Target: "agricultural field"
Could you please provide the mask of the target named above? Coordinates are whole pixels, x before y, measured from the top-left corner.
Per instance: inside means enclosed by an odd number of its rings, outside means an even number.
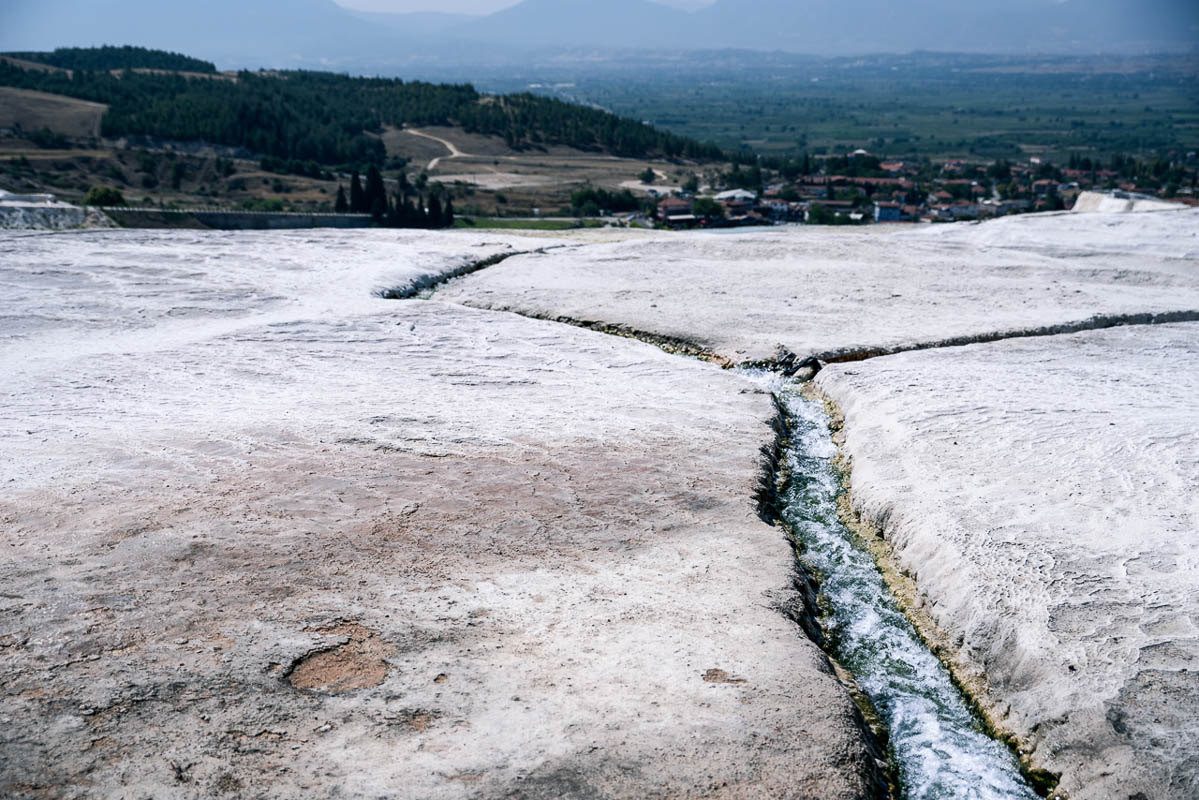
[[[1125,59],[1044,59],[1019,61],[1003,58],[924,54],[863,59],[815,59],[785,55],[711,54],[713,68],[704,69],[704,53],[690,58],[635,70],[595,67],[566,72],[548,72],[529,88],[574,101],[592,104],[698,140],[711,141],[727,149],[770,153],[809,152],[814,154],[848,152],[858,148],[898,156],[988,159],[1042,156],[1064,163],[1072,153],[1109,155],[1115,151],[1149,157],[1199,149],[1199,60],[1193,57]],[[496,78],[494,88],[512,91],[517,86]]]

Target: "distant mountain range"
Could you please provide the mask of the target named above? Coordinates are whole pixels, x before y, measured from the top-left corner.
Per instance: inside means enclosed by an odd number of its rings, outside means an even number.
[[[176,50],[215,61],[223,67],[323,67],[355,71],[402,72],[407,64],[519,58],[521,51],[579,48],[662,50],[743,49],[833,55],[909,52],[915,50],[976,53],[1141,53],[1151,51],[1196,51],[1199,46],[1199,4],[1193,0],[1012,0],[974,4],[959,0],[837,0],[719,0],[708,8],[688,13],[646,0],[528,0],[486,17],[445,14],[386,14],[349,11],[329,0],[208,0],[202,3],[170,3],[159,0],[4,0],[0,13],[0,50],[29,50],[100,44],[131,44]]]

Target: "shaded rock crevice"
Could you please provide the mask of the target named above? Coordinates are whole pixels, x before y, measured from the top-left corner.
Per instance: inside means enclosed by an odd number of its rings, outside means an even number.
[[[401,285],[377,290],[374,295],[382,299],[395,300],[415,299],[424,293],[434,291],[446,283],[500,264],[514,257],[525,255],[544,255],[552,250],[574,246],[572,245],[558,245],[529,250],[516,250],[509,252],[496,254],[483,259],[467,263],[457,268],[422,276]]]
[[[578,319],[566,316],[544,315],[516,308],[504,306],[493,306],[463,302],[462,305],[500,312],[511,313],[525,318],[558,323],[622,338],[633,339],[658,348],[669,354],[685,356],[714,364],[726,369],[731,369],[741,365],[700,343],[681,337],[650,332],[625,325],[593,320]]]
[[[858,362],[900,353],[996,342],[1012,339],[1046,337],[1128,326],[1159,325],[1199,321],[1199,310],[1180,310],[1167,312],[1149,312],[1122,314],[1100,314],[1074,322],[969,335],[909,344],[880,347],[859,347],[843,348],[815,353],[801,361],[793,354],[777,363],[784,371],[790,368],[813,368],[818,372],[825,364]]]
[[[1051,325],[993,331],[934,340],[884,346],[857,346],[832,349],[801,355],[782,344],[778,345],[770,358],[762,359],[736,360],[692,339],[648,331],[624,324],[538,313],[505,305],[477,304],[469,301],[460,301],[463,305],[516,314],[527,318],[556,322],[625,338],[632,338],[657,347],[668,353],[700,359],[727,369],[742,368],[763,369],[803,381],[810,380],[828,364],[853,363],[908,352],[948,348],[1026,338],[1048,337],[1121,327],[1174,324],[1182,322],[1199,322],[1199,309],[1119,314],[1099,314],[1081,320]],[[503,256],[488,267],[500,263],[511,256]],[[411,297],[419,294],[419,289],[406,296]]]
[[[857,684],[851,672],[838,662],[821,621],[824,614],[819,578],[807,565],[803,558],[803,548],[799,539],[786,523],[783,514],[784,494],[791,481],[785,455],[791,443],[792,422],[780,397],[772,394],[775,412],[770,424],[775,433],[773,441],[762,448],[762,472],[756,498],[759,516],[764,521],[784,531],[794,556],[791,587],[774,598],[774,609],[797,626],[823,653],[830,673],[836,676],[853,701],[855,708],[853,723],[859,730],[873,760],[870,777],[875,798],[890,800],[899,797],[898,768],[890,756],[887,729],[870,700]]]

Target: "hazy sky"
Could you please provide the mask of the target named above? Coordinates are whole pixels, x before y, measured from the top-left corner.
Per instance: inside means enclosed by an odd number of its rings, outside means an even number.
[[[435,11],[454,13],[488,13],[517,4],[521,0],[334,0],[341,5],[360,10],[402,12]],[[692,9],[710,5],[716,0],[651,0],[670,6]]]

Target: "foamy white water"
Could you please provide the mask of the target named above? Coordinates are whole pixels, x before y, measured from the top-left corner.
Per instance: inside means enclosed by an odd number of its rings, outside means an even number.
[[[804,549],[803,561],[821,577],[821,591],[832,609],[822,622],[838,661],[852,672],[888,727],[891,756],[898,767],[903,797],[915,800],[992,800],[1037,797],[1020,773],[1015,757],[1004,745],[986,734],[943,666],[920,639],[892,595],[870,554],[854,541],[852,534],[838,519],[837,498],[842,489],[833,462],[836,452],[825,412],[819,404],[802,396],[795,386],[776,387],[792,419],[792,440],[786,456],[791,479],[784,495],[783,516]]]

